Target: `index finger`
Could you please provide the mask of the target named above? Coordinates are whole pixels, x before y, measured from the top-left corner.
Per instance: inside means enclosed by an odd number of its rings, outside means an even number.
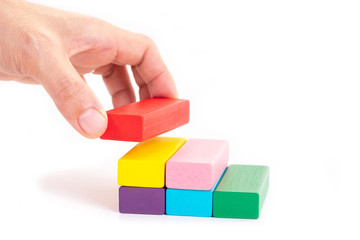
[[[126,31],[118,31],[116,42],[116,50],[115,63],[121,65],[131,65],[135,80],[139,87],[140,97],[142,99],[150,97],[162,97],[177,98],[178,95],[174,81],[170,73],[162,59],[156,46],[152,40],[144,35],[133,33]]]

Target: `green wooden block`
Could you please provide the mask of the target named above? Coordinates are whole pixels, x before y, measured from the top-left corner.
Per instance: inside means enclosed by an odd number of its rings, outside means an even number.
[[[230,165],[218,185],[214,192],[213,201],[213,216],[223,218],[233,218],[254,219],[258,218],[267,193],[269,185],[269,168],[266,166],[242,165]]]

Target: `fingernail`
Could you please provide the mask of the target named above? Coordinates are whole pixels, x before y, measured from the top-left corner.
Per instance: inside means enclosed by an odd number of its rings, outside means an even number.
[[[88,109],[83,113],[82,113],[78,119],[78,122],[83,131],[90,135],[94,135],[100,133],[106,126],[106,120],[96,109],[92,108],[89,109]]]

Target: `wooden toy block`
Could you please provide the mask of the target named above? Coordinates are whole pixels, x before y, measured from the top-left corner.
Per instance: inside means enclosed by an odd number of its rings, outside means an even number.
[[[214,192],[213,207],[213,217],[230,218],[256,219],[258,218],[264,202],[269,186],[269,168],[265,166],[237,165],[230,165]]]
[[[122,213],[145,214],[156,214],[160,215],[165,213],[165,188],[152,188],[130,187],[125,187],[121,186],[119,189],[119,211]]]
[[[228,162],[229,148],[228,142],[223,140],[190,139],[184,145],[166,164],[166,187],[169,188],[195,190],[211,190],[223,172],[226,167]]]
[[[152,98],[144,100],[107,111],[108,122],[107,131],[99,138],[109,140],[132,141],[140,142],[181,126],[189,122],[189,101],[187,100],[164,98]]]
[[[156,137],[139,143],[121,158],[118,160],[118,184],[122,186],[145,187],[156,188],[160,188],[164,187],[165,181],[165,165],[168,160],[187,140],[183,138],[160,137]]]
[[[208,191],[202,190],[195,190],[173,189],[166,189],[166,214],[171,215],[185,216],[208,217],[212,217],[213,207],[213,193],[217,185],[221,178],[221,176],[215,185],[212,189]]]

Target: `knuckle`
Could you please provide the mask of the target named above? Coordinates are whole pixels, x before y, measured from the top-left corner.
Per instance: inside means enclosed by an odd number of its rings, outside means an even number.
[[[79,93],[81,88],[80,84],[78,82],[69,80],[70,79],[65,79],[57,81],[54,87],[54,97],[60,102],[67,102],[71,101],[78,96]]]
[[[37,68],[36,66],[41,66],[46,63],[51,55],[51,52],[54,48],[55,42],[51,36],[44,31],[36,30],[27,30],[22,32],[20,38],[23,44],[19,44],[17,50],[20,57],[20,61],[19,71],[23,73],[23,74],[32,75]]]
[[[52,39],[49,33],[46,33],[46,31],[36,30],[34,30],[26,32],[25,37],[26,45],[37,49],[40,49],[44,47],[48,47],[51,45],[52,41]]]
[[[154,43],[153,39],[148,36],[143,34],[139,34],[139,35],[141,39],[145,44],[147,47],[148,48],[155,48],[156,46],[155,41]]]
[[[138,48],[138,55],[142,55],[140,59],[135,66],[140,67],[144,62],[148,55],[157,51],[157,48],[154,41],[149,37],[145,35],[141,34],[139,34],[139,37],[141,41],[140,48]]]

